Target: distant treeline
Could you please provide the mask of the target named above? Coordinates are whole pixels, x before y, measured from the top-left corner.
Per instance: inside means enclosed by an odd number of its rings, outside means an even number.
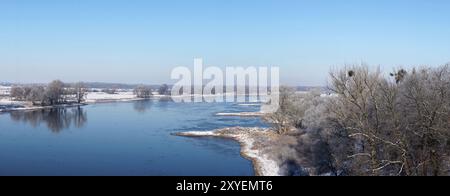
[[[90,89],[94,88],[101,89],[134,89],[139,86],[143,86],[140,84],[133,84],[113,83],[93,82],[83,82],[83,83],[85,87]],[[1,86],[23,86],[42,85],[47,85],[44,83],[17,83],[4,82],[0,83]],[[157,89],[162,85],[144,85],[153,89]],[[69,86],[74,84],[76,83],[64,83]]]
[[[87,88],[91,88],[106,89],[134,89],[140,86],[143,86],[140,84],[130,84],[116,83],[112,83],[94,82],[86,82],[84,83]],[[146,86],[153,89],[158,89],[160,85],[144,85]]]
[[[84,101],[87,90],[86,86],[82,83],[66,84],[58,80],[55,80],[46,85],[40,85],[36,84],[32,85],[16,85],[12,86],[11,90],[10,95],[13,100],[22,101],[28,101],[35,105],[52,105],[72,103],[80,103]]]
[[[145,86],[152,89],[158,89],[162,86],[160,85],[153,85],[133,84],[115,83],[95,82],[83,82],[83,83],[86,88],[93,89],[91,88],[98,89],[135,89],[139,87]],[[317,89],[321,89],[324,93],[328,90],[327,87],[321,86],[294,86],[293,88],[298,91],[309,91]],[[5,82],[1,82],[3,83],[0,83],[1,86],[7,86],[22,85],[26,86],[33,85],[46,85],[44,84],[25,84],[27,83],[22,84]],[[174,86],[169,84],[167,84],[168,88],[170,89]],[[65,83],[68,85],[73,85],[76,83]],[[226,89],[226,86],[224,86],[223,89]]]

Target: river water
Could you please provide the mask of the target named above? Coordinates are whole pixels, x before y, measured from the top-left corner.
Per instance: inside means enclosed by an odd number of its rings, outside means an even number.
[[[150,100],[130,102],[97,104],[74,108],[64,108],[25,112],[0,113],[0,175],[123,175],[128,176],[138,175],[165,176],[178,175],[195,176],[199,175],[216,176],[241,176],[254,175],[251,162],[241,157],[239,144],[234,141],[215,138],[187,138],[174,136],[170,133],[186,131],[208,130],[233,126],[265,126],[259,118],[243,118],[237,117],[215,116],[217,112],[229,112],[258,111],[258,106],[245,106],[229,103],[176,103],[164,101]]]

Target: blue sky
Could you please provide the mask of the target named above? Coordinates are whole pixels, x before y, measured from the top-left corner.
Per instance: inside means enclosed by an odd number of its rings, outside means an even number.
[[[386,72],[400,66],[406,67],[425,65],[435,66],[450,62],[450,1],[445,0],[260,0],[57,0],[0,0],[0,81],[21,82],[47,82],[56,78],[68,81],[93,81],[139,83],[170,83],[170,70],[177,66],[192,66],[194,57],[203,57],[206,65],[219,66],[280,66],[281,83],[295,85],[325,85],[329,68],[363,62],[380,67]]]

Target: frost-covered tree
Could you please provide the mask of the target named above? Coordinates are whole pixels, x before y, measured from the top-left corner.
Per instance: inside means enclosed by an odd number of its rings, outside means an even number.
[[[59,80],[55,80],[48,84],[48,85],[45,92],[47,100],[50,105],[53,105],[64,102],[64,93],[65,95],[64,83]]]
[[[418,71],[408,72],[402,69],[396,74],[392,74],[392,79],[382,77],[380,71],[370,71],[367,66],[355,66],[331,73],[331,89],[337,95],[328,106],[331,116],[330,120],[334,125],[335,134],[344,134],[350,142],[347,151],[347,163],[350,173],[354,175],[439,175],[448,174],[449,164],[449,126],[450,74],[448,66],[436,68],[423,68]]]
[[[135,91],[133,91],[136,96],[136,97],[141,98],[150,98],[152,96],[152,92],[150,87],[142,85],[138,86],[133,90]]]
[[[282,89],[280,101],[281,108],[275,113],[266,116],[277,130],[300,130],[298,137],[298,145],[294,147],[302,161],[302,165],[313,169],[314,174],[328,173],[334,175],[403,175],[407,176],[438,175],[450,175],[450,70],[449,65],[433,68],[424,68],[408,70],[401,69],[388,77],[384,77],[379,70],[372,70],[364,65],[358,65],[331,72],[329,89],[333,92],[330,96],[323,97],[316,93],[295,93],[291,90]],[[279,131],[284,134],[290,133],[285,131]]]
[[[86,92],[87,94],[87,89],[84,83],[80,82],[73,84],[73,93],[75,96],[75,100],[76,98],[77,103],[81,103],[85,100]]]
[[[285,134],[290,132],[294,130],[305,128],[305,121],[308,116],[305,114],[312,111],[322,103],[320,90],[316,89],[310,92],[296,92],[295,88],[287,87],[281,87],[280,90],[279,109],[275,112],[264,116],[264,119],[275,127],[279,134]]]
[[[27,97],[27,101],[33,102],[31,103],[34,105],[43,105],[45,101],[46,97],[45,91],[45,87],[43,86],[33,86],[31,89],[30,93]]]
[[[13,86],[11,89],[10,94],[11,98],[15,100],[24,100],[25,98],[25,93],[23,88],[19,86]]]
[[[163,84],[163,86],[162,84],[158,90],[158,93],[161,95],[168,95],[170,94],[169,87],[167,84]]]

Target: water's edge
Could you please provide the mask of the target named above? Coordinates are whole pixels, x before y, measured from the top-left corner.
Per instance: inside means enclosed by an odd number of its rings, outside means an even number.
[[[272,130],[268,128],[263,128],[255,127],[253,128],[235,127],[228,128],[218,129],[210,131],[194,131],[175,133],[173,135],[185,137],[216,137],[230,139],[237,141],[241,145],[241,150],[240,152],[242,157],[251,161],[253,165],[255,174],[257,176],[280,176],[280,165],[276,161],[271,159],[267,154],[265,154],[262,148],[255,145],[257,138],[262,136],[266,137],[270,137]]]

